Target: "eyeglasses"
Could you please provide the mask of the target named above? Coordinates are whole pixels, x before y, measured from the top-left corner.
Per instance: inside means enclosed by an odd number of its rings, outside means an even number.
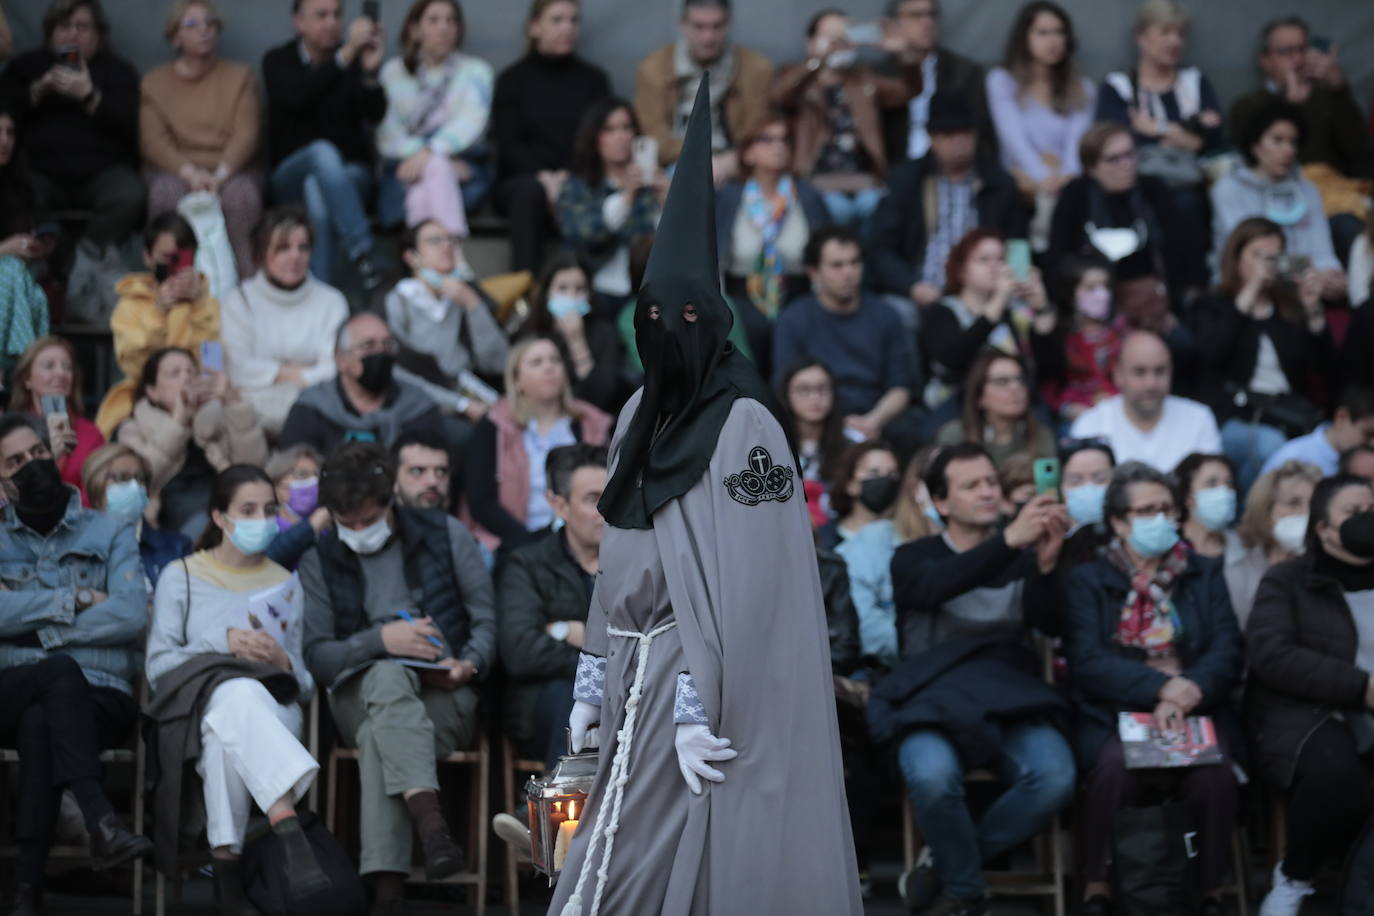
[[[384,339],[364,341],[352,347],[351,352],[358,357],[363,358],[371,355],[382,354],[395,355],[399,350],[399,345],[393,337]]]
[[[135,480],[146,485],[148,481],[143,473],[132,473],[120,471],[110,473],[108,480],[108,484],[117,484]]]
[[[757,137],[754,142],[760,144],[779,145],[790,145],[791,142],[790,137],[784,134],[764,134]]]
[[[219,20],[214,18],[207,18],[203,19],[194,17],[189,17],[181,21],[180,28],[190,31],[206,30],[204,31],[217,31],[221,24]]]
[[[1026,377],[1022,374],[999,376],[989,376],[986,380],[986,384],[994,387],[1003,388],[1015,386],[1026,386]]]
[[[1129,508],[1126,513],[1128,517],[1137,518],[1149,518],[1161,514],[1172,520],[1178,518],[1178,511],[1172,503],[1158,503]]]
[[[1136,153],[1133,148],[1132,150],[1127,151],[1109,156],[1103,156],[1100,160],[1101,163],[1107,165],[1116,165],[1136,160]]]
[[[439,235],[431,234],[429,235],[421,236],[417,238],[417,243],[422,245],[433,246],[449,243],[456,246],[460,244],[462,240],[460,236],[454,235]]]

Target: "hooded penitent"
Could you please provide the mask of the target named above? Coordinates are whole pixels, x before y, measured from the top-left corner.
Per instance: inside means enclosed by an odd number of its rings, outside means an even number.
[[[655,511],[699,482],[710,461],[720,432],[736,398],[755,398],[780,418],[773,396],[753,366],[727,339],[734,317],[720,289],[715,230],[714,193],[711,166],[708,81],[702,81],[686,131],[681,155],[665,203],[634,314],[637,348],[645,369],[643,396],[624,437],[616,470],[607,485],[598,508],[610,524],[622,528],[649,528]]]

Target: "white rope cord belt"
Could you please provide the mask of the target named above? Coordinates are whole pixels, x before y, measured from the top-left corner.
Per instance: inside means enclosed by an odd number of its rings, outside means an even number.
[[[608,636],[638,639],[634,680],[626,702],[624,724],[616,736],[617,746],[607,784],[612,790],[610,799],[602,799],[588,844],[577,884],[560,916],[580,916],[584,884],[589,873],[588,866],[594,859],[597,846],[604,835],[605,847],[588,916],[597,916],[609,875],[609,866],[629,772],[630,758],[649,649],[654,639],[676,626],[676,621],[670,621],[646,633],[623,630],[608,626]],[[606,822],[608,808],[611,818]]]

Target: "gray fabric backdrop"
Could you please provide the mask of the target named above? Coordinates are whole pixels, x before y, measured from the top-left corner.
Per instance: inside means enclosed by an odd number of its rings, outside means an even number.
[[[1341,59],[1366,113],[1374,94],[1374,2],[1359,0],[1192,0],[1186,3],[1194,17],[1187,60],[1202,67],[1227,105],[1259,80],[1254,58],[1259,28],[1265,20],[1297,10],[1309,20],[1315,33],[1333,37],[1342,47]],[[631,94],[636,61],[651,49],[674,38],[681,0],[583,0],[583,54],[609,71],[617,92]],[[735,0],[735,37],[781,62],[801,56],[803,28],[810,14],[829,5],[847,8],[856,17],[878,16],[886,0]],[[1087,74],[1095,78],[1135,60],[1131,28],[1137,0],[1059,0],[1073,17],[1079,34],[1079,59]],[[944,0],[944,27],[947,44],[985,64],[999,59],[1009,24],[1020,4],[1017,0]],[[258,64],[265,49],[290,35],[290,0],[218,0],[226,23],[220,50],[228,56]],[[466,49],[491,61],[498,71],[521,54],[528,0],[463,0],[468,26]],[[162,36],[162,20],[170,4],[161,0],[103,0],[114,23],[114,46],[144,71],[170,54]],[[39,41],[44,0],[6,0],[1,5],[11,21],[20,50]],[[390,49],[396,48],[396,31],[410,0],[381,0]],[[349,16],[360,10],[359,0],[344,0]]]

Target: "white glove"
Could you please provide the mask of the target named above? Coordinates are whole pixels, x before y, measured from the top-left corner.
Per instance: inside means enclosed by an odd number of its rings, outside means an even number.
[[[716,783],[723,782],[725,775],[707,763],[727,761],[738,757],[738,752],[730,747],[731,742],[727,739],[714,737],[707,725],[695,724],[680,724],[676,726],[675,744],[680,772],[692,793],[699,795],[702,791],[701,779]]]
[[[569,726],[571,733],[571,749],[573,753],[580,753],[585,749],[599,749],[599,736],[598,727],[601,716],[600,706],[582,701],[575,701],[569,719]]]

